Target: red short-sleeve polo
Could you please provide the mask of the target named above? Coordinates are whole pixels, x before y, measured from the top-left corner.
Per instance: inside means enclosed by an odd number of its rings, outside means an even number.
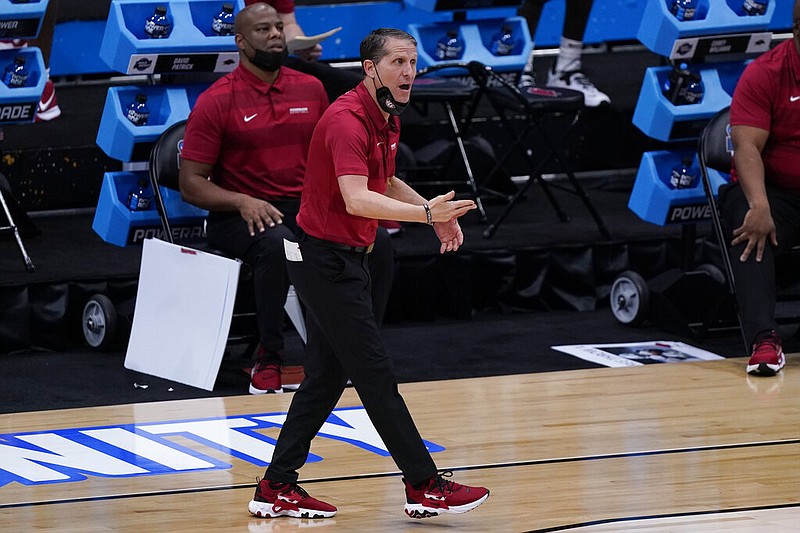
[[[283,67],[275,84],[264,83],[242,65],[216,82],[199,96],[188,120],[182,152],[183,159],[214,165],[211,180],[223,188],[267,200],[300,196],[309,144],[315,126],[328,104],[327,96],[320,81],[311,76]]]
[[[765,182],[786,190],[800,192],[800,57],[793,40],[789,39],[758,58],[746,67],[735,89],[731,106],[731,126],[748,125],[769,131],[769,137],[762,153],[765,169]],[[735,168],[731,178],[737,179]]]
[[[245,0],[245,5],[248,6],[256,3],[263,2],[268,4],[275,8],[278,13],[285,14],[291,13],[295,11],[295,5],[294,0]]]
[[[297,223],[307,233],[315,237],[353,246],[365,246],[374,243],[378,220],[348,214],[338,183],[338,177],[344,175],[360,175],[368,177],[368,189],[383,194],[386,190],[388,178],[395,174],[395,158],[400,135],[399,120],[391,115],[387,124],[376,102],[361,82],[357,87],[339,98],[329,107],[318,124],[311,141],[303,191]]]

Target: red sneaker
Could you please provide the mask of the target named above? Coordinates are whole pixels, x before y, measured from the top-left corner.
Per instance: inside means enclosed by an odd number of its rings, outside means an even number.
[[[58,105],[53,82],[48,78],[45,85],[37,110],[35,117],[35,122],[48,121],[58,118],[61,114],[61,110]]]
[[[776,331],[772,331],[764,332],[756,336],[749,361],[747,367],[747,373],[756,375],[767,376],[774,376],[785,366],[785,359],[782,347],[782,341],[779,335]]]
[[[274,362],[267,362],[257,361],[250,371],[251,381],[249,388],[249,394],[282,393],[280,366]]]
[[[415,487],[411,485],[404,479],[407,501],[405,505],[405,513],[412,518],[426,518],[436,516],[443,513],[464,513],[475,508],[484,502],[489,497],[489,490],[482,487],[472,487],[445,480],[444,477],[451,477],[453,472],[447,471],[425,482],[420,486]]]
[[[337,511],[336,507],[311,497],[306,491],[296,484],[273,482],[263,478],[257,485],[253,499],[249,503],[248,508],[251,514],[257,517],[268,518],[283,516],[312,519],[333,517]]]

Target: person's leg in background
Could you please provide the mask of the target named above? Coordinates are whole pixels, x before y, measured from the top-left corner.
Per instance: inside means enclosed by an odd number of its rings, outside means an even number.
[[[327,63],[318,61],[305,61],[297,57],[292,56],[287,59],[285,63],[286,66],[315,77],[321,81],[331,102],[346,92],[354,88],[363,78],[363,73],[341,68],[334,67]]]
[[[524,0],[516,14],[525,18],[529,31],[531,39],[535,42],[535,36],[542,11],[547,0]],[[531,51],[519,79],[518,84],[519,88],[525,88],[535,86],[535,77],[533,65],[534,59],[534,50]]]
[[[566,0],[565,16],[558,56],[548,72],[547,86],[583,91],[586,107],[594,107],[610,103],[610,98],[595,87],[582,70],[583,40],[594,0]],[[517,14],[526,18],[531,36],[534,37],[544,5],[548,0],[525,0]],[[536,84],[533,74],[533,59],[534,55],[532,50],[520,77],[519,84],[521,88]]]

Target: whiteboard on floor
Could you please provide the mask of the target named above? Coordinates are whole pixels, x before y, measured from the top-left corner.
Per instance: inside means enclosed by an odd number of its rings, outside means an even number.
[[[143,245],[139,282],[131,333],[124,365],[128,369],[211,391],[214,386],[226,345],[231,323],[240,267],[240,261],[155,239],[146,239]]]

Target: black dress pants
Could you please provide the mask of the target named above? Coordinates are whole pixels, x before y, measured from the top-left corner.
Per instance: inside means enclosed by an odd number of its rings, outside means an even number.
[[[305,364],[305,379],[294,395],[287,417],[277,442],[272,461],[265,475],[270,480],[287,483],[297,482],[299,468],[306,462],[312,440],[337,404],[349,378],[356,390],[370,419],[398,467],[409,482],[416,484],[436,475],[436,467],[399,392],[393,362],[386,352],[373,311],[369,265],[370,255],[336,249],[314,242],[300,240],[302,261],[287,261],[290,278],[307,311],[308,340]]]
[[[240,259],[252,267],[260,345],[272,358],[279,359],[284,349],[284,336],[285,316],[283,309],[290,284],[287,273],[283,239],[294,241],[297,227],[295,221],[299,208],[299,200],[272,201],[271,203],[284,214],[283,223],[250,237],[245,222],[238,213],[211,213],[208,219],[207,231],[210,244],[232,256]],[[379,326],[383,319],[393,283],[395,262],[394,246],[391,237],[385,229],[379,228],[370,264],[372,277],[376,281],[373,285],[376,316]]]
[[[751,345],[757,334],[763,331],[777,329],[775,314],[777,291],[775,267],[775,256],[800,243],[800,197],[771,187],[767,187],[767,194],[777,235],[778,247],[774,247],[767,241],[761,262],[757,262],[755,249],[745,262],[739,260],[746,246],[746,241],[730,247],[733,237],[733,230],[740,227],[749,208],[747,200],[741,187],[737,182],[720,188],[719,195],[724,231],[734,277],[737,302],[745,340]]]

